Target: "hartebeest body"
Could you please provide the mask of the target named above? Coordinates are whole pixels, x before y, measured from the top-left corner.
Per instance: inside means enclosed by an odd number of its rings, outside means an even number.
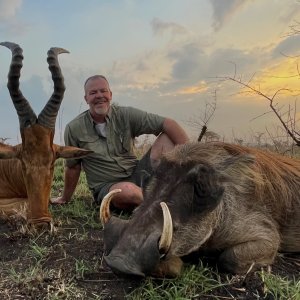
[[[19,118],[20,130],[22,140],[22,144],[14,146],[7,145],[0,143],[0,177],[0,210],[6,214],[14,213],[22,204],[27,204],[27,218],[29,223],[37,224],[51,222],[51,216],[48,209],[51,185],[53,179],[54,163],[58,157],[66,158],[80,157],[87,155],[92,152],[83,149],[72,147],[60,146],[53,143],[56,118],[65,90],[64,81],[58,61],[57,54],[69,52],[61,48],[51,48],[48,52],[48,57],[47,59],[54,84],[54,92],[40,114],[36,116],[29,103],[22,94],[19,88],[19,80],[23,57],[21,48],[16,44],[8,42],[4,42],[0,44],[12,50],[12,59],[8,76],[8,89]]]

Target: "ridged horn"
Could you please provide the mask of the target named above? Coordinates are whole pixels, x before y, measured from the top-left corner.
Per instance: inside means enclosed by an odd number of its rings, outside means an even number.
[[[38,117],[38,123],[43,126],[48,128],[55,129],[55,124],[57,115],[64,95],[65,89],[64,80],[58,60],[58,55],[62,53],[68,53],[70,52],[62,48],[51,48],[48,52],[47,60],[54,84],[54,92],[41,112]]]
[[[22,54],[23,52],[22,48],[17,44],[10,42],[1,42],[0,45],[4,46],[10,49],[12,53],[12,58],[8,75],[8,80],[7,87],[16,110],[19,118],[20,128],[24,128],[32,125],[36,123],[37,118],[29,103],[25,98],[19,88],[20,83],[19,82],[23,58],[24,58]]]

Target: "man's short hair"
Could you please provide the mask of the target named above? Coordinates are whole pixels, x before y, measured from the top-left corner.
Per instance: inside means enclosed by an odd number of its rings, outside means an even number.
[[[89,77],[88,77],[85,82],[84,84],[84,88],[85,88],[87,83],[89,80],[100,79],[104,79],[108,84],[109,87],[109,83],[107,79],[104,75],[94,75]]]

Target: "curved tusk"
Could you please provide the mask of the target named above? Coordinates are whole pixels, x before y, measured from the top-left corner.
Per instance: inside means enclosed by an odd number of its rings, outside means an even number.
[[[103,199],[101,203],[99,214],[99,216],[102,226],[104,227],[105,224],[109,221],[111,217],[110,210],[110,203],[114,196],[116,194],[121,192],[121,189],[115,189],[111,191],[103,198]]]
[[[169,209],[166,203],[165,202],[161,202],[160,204],[162,208],[163,214],[163,220],[164,218],[162,234],[160,239],[159,246],[159,252],[162,254],[166,254],[168,251],[171,245],[172,241],[173,230],[172,219]]]

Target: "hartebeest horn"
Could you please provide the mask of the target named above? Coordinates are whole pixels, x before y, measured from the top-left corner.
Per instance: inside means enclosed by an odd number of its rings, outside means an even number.
[[[8,75],[8,80],[7,87],[16,110],[19,118],[20,128],[22,128],[36,124],[37,118],[29,103],[25,98],[19,88],[19,83],[20,73],[22,66],[23,57],[22,52],[22,48],[17,44],[9,42],[2,42],[0,45],[4,46],[8,48],[12,51],[12,58],[10,67]]]
[[[57,114],[63,98],[65,90],[64,79],[58,61],[58,54],[64,53],[68,53],[70,52],[62,48],[51,48],[48,52],[48,56],[47,60],[49,65],[49,69],[52,75],[52,79],[54,83],[54,92],[38,117],[38,123],[43,126],[48,128],[55,129],[55,125]]]

